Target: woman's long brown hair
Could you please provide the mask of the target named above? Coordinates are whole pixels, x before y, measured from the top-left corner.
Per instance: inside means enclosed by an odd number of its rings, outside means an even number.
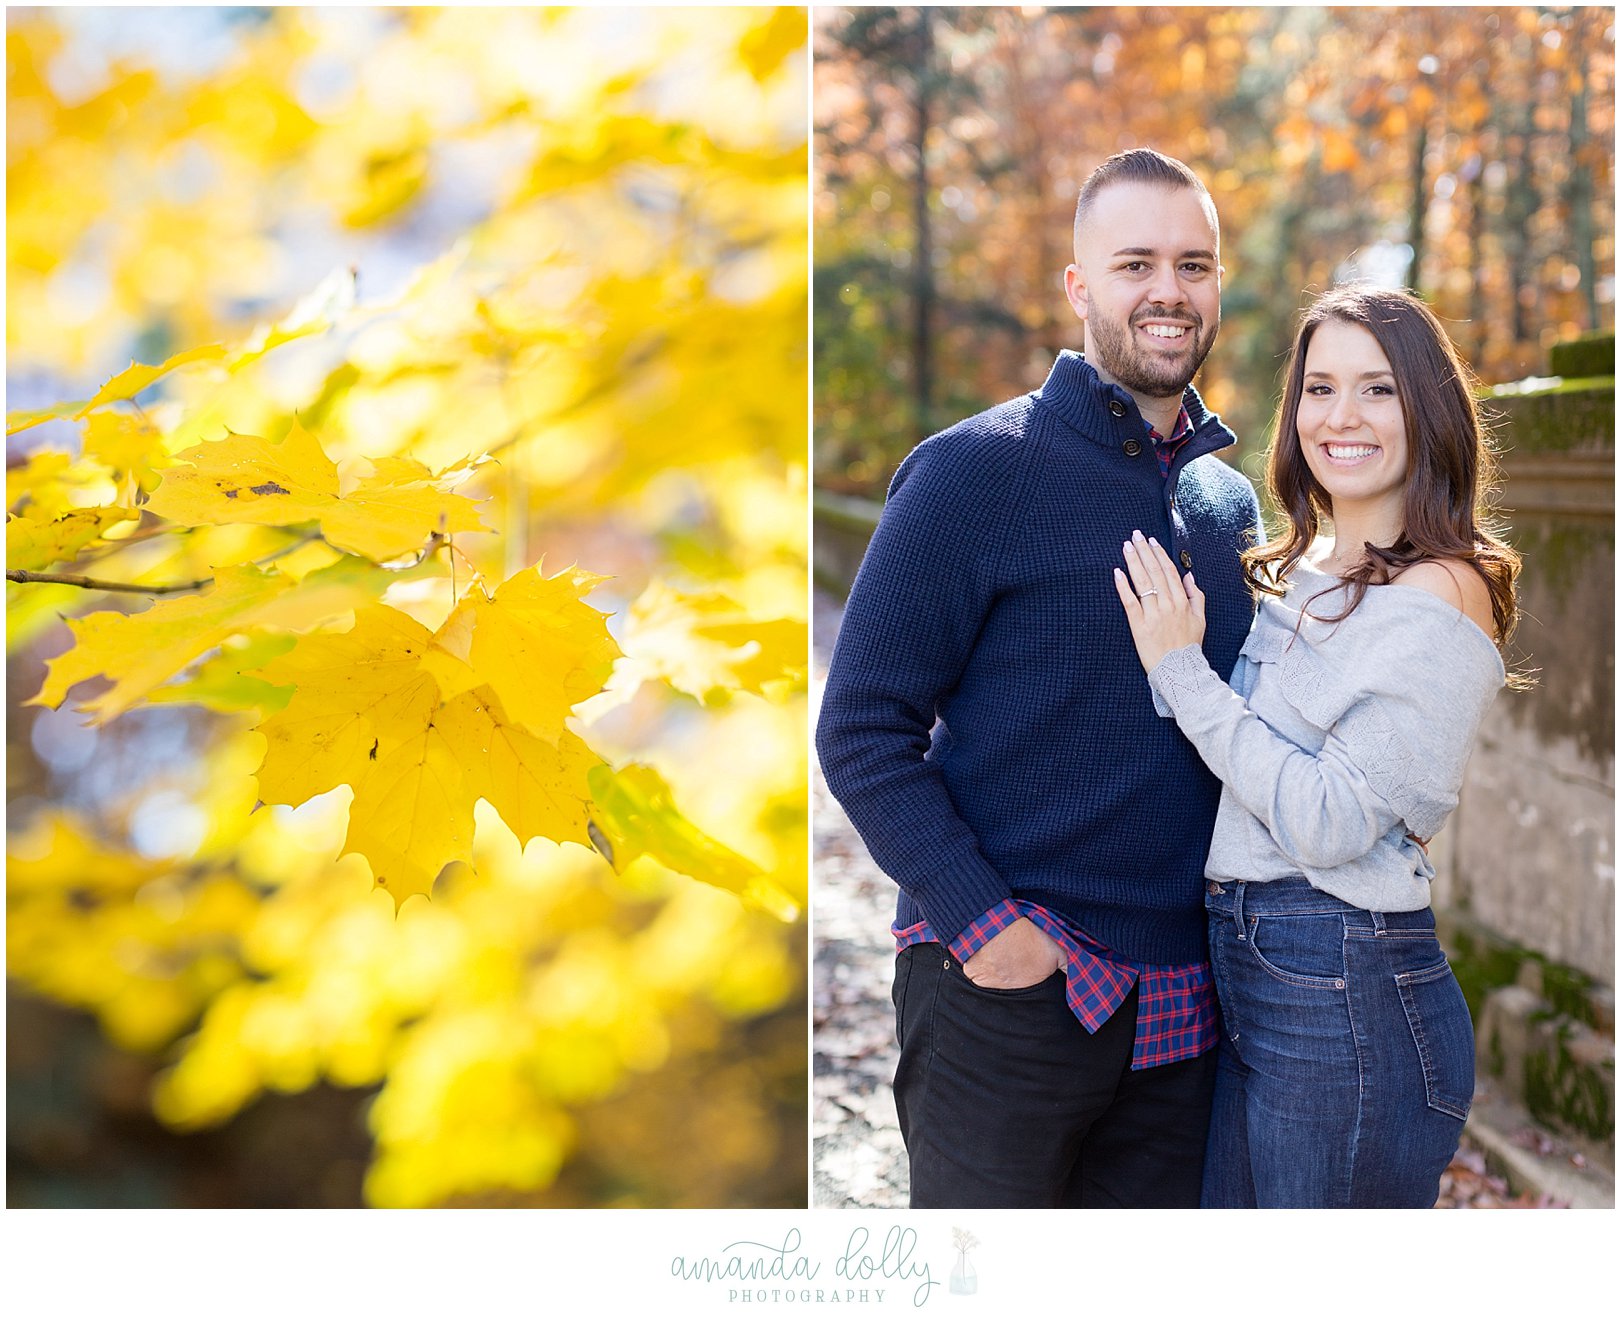
[[[1243,571],[1255,592],[1282,596],[1285,579],[1315,539],[1323,520],[1331,518],[1331,499],[1307,467],[1296,423],[1303,387],[1306,351],[1317,328],[1332,319],[1359,326],[1373,334],[1390,364],[1405,421],[1408,455],[1401,532],[1392,546],[1364,545],[1364,558],[1344,576],[1351,583],[1349,604],[1329,621],[1345,619],[1361,602],[1369,585],[1383,585],[1411,565],[1430,560],[1464,562],[1481,576],[1489,590],[1498,646],[1505,646],[1519,619],[1514,586],[1521,560],[1490,520],[1489,505],[1496,488],[1496,465],[1475,398],[1475,383],[1439,321],[1417,297],[1407,292],[1351,286],[1326,293],[1303,313],[1287,367],[1287,382],[1268,459],[1267,484],[1273,500],[1289,521],[1282,538],[1245,552]]]

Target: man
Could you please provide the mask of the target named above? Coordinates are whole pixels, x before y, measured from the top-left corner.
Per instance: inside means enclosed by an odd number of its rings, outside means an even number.
[[[1207,190],[1185,165],[1149,150],[1114,155],[1091,175],[1079,194],[1066,295],[1083,324],[1084,355],[1063,351],[1042,387],[929,438],[903,461],[848,601],[825,689],[816,743],[827,780],[879,864],[899,884],[895,999],[900,1057],[894,1088],[910,1165],[912,1207],[1197,1206],[1218,1023],[1205,949],[1202,874],[1220,790],[1172,721],[1158,717],[1110,577],[1134,529],[1156,538],[1197,580],[1207,598],[1206,656],[1227,677],[1253,616],[1238,557],[1256,534],[1259,510],[1250,484],[1213,454],[1236,440],[1189,385],[1218,333],[1221,268],[1217,216]]]

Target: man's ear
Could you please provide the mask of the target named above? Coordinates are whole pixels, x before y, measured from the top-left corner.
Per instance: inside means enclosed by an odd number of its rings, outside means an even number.
[[[1080,267],[1071,263],[1064,271],[1064,287],[1068,301],[1075,313],[1082,321],[1086,320],[1089,306],[1087,287],[1084,275]]]

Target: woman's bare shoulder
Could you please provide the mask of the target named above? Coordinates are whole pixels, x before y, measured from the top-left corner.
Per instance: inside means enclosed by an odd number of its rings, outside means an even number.
[[[1427,560],[1411,566],[1392,579],[1394,584],[1417,588],[1444,600],[1469,618],[1489,637],[1495,636],[1496,627],[1490,591],[1481,575],[1466,563],[1456,560]]]

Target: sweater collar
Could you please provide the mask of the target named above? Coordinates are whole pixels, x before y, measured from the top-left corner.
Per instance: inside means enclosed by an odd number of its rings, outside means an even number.
[[[1145,439],[1149,428],[1130,393],[1117,384],[1104,382],[1080,353],[1067,349],[1061,351],[1041,388],[1034,395],[1037,401],[1055,412],[1059,418],[1085,438],[1105,447],[1116,448],[1125,439]],[[1193,427],[1187,450],[1188,459],[1236,444],[1236,436],[1216,414],[1208,410],[1191,383],[1184,392],[1183,403]]]

